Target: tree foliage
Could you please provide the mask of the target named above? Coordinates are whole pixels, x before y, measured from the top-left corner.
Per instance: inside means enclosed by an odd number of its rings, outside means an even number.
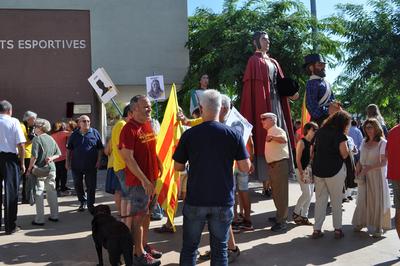
[[[380,108],[384,116],[392,126],[400,111],[400,66],[399,62],[400,54],[400,1],[396,0],[371,0],[366,8],[360,5],[344,4],[338,5],[339,14],[328,19],[324,22],[329,25],[332,32],[343,38],[343,44],[347,55],[344,74],[339,77],[337,83],[341,90],[342,94],[342,100],[348,103],[350,111],[355,113],[364,114],[366,106],[371,103],[377,104]]]
[[[264,30],[268,32],[271,43],[270,48],[270,55],[279,61],[286,75],[299,80],[303,92],[307,78],[302,68],[304,56],[312,51],[312,36],[311,29],[313,25],[319,27],[319,33],[316,37],[319,44],[319,52],[331,58],[330,62],[334,63],[336,59],[340,59],[342,55],[339,48],[339,42],[331,39],[325,34],[328,24],[316,22],[305,7],[300,1],[282,0],[277,1],[267,0],[249,0],[239,7],[236,0],[225,0],[222,13],[217,14],[208,9],[197,9],[194,15],[189,18],[189,38],[187,45],[190,55],[190,66],[184,81],[183,89],[179,93],[180,101],[186,111],[189,103],[189,90],[198,87],[198,82],[201,75],[207,73],[210,78],[210,87],[218,89],[227,94],[239,104],[240,99],[243,74],[249,57],[253,54],[252,35],[255,31]],[[295,117],[300,118],[300,105],[301,101],[297,101],[294,109]]]

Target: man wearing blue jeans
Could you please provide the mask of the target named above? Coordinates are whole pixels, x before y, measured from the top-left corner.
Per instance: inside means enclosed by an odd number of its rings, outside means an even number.
[[[242,136],[235,130],[219,122],[219,114],[221,106],[221,94],[215,90],[206,90],[200,99],[200,109],[203,123],[184,132],[173,157],[175,161],[174,167],[176,171],[184,171],[186,161],[190,164],[187,183],[187,194],[183,211],[183,244],[180,259],[180,265],[196,265],[196,253],[204,226],[207,221],[210,234],[211,258],[211,265],[228,265],[227,243],[229,236],[229,230],[233,217],[234,194],[233,163],[236,159],[240,171],[249,172],[251,163]]]

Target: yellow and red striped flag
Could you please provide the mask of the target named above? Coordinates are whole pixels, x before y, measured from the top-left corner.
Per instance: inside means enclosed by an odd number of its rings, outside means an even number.
[[[158,138],[156,150],[164,168],[161,178],[157,179],[156,188],[156,192],[158,196],[158,202],[166,212],[175,230],[174,222],[174,218],[178,203],[178,190],[180,183],[179,172],[175,172],[174,167],[174,163],[172,157],[180,138],[182,134],[182,128],[181,123],[177,121],[178,105],[177,95],[175,85],[173,83],[171,90],[169,99],[165,111]]]
[[[310,122],[311,118],[311,117],[306,107],[306,92],[305,92],[302,106],[301,115],[301,137],[305,136],[304,135],[303,131],[304,125],[309,122]]]

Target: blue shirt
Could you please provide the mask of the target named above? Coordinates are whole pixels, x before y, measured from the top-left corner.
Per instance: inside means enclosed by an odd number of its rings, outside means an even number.
[[[349,130],[349,131],[348,135],[353,139],[354,143],[359,151],[363,138],[362,132],[355,126],[351,126]]]
[[[189,167],[187,185],[187,193],[185,201],[192,206],[223,207],[233,206],[234,202],[234,189],[233,166],[234,160],[243,160],[249,158],[242,136],[234,129],[216,121],[207,121],[184,132],[181,138],[173,157],[176,162],[183,164],[189,161]]]
[[[321,78],[322,79],[311,79],[307,81],[306,86],[306,106],[308,111],[313,119],[317,119],[328,115],[328,105],[320,106],[319,103],[320,99],[325,95],[328,85],[329,86],[325,80]],[[334,100],[334,96],[333,91],[327,101],[329,103]]]
[[[68,141],[67,147],[72,153],[71,169],[84,170],[91,169],[95,168],[98,156],[98,151],[104,148],[103,146],[99,132],[93,128],[89,128],[88,133],[84,134],[79,130],[74,131],[71,135]]]

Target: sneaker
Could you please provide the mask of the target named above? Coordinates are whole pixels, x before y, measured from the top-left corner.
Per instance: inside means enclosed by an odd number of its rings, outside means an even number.
[[[44,223],[37,223],[39,222],[32,221],[31,224],[37,226],[43,226],[46,224]]]
[[[161,258],[161,257],[163,253],[159,251],[158,251],[149,245],[147,244],[148,245],[144,246],[144,250],[148,253],[154,258],[157,259]]]
[[[134,255],[133,264],[133,265],[140,266],[159,266],[161,263],[161,261],[152,257],[149,253],[145,253],[140,256]]]
[[[285,222],[281,223],[277,223],[271,227],[271,231],[276,232],[286,232],[287,228],[287,226]]]
[[[235,249],[236,250],[228,249],[228,263],[231,263],[235,261],[238,256],[239,258],[240,254],[240,250],[238,246],[236,246]]]
[[[199,255],[198,259],[203,261],[210,260],[211,258],[211,251],[209,250],[204,253]]]
[[[252,222],[249,220],[243,220],[243,221],[240,226],[240,230],[241,229],[245,231],[253,231],[254,229],[253,225],[252,227]]]
[[[79,207],[78,210],[79,212],[83,212],[86,208],[86,202],[82,202]]]
[[[276,217],[270,217],[269,216],[268,221],[272,223],[276,223]]]

